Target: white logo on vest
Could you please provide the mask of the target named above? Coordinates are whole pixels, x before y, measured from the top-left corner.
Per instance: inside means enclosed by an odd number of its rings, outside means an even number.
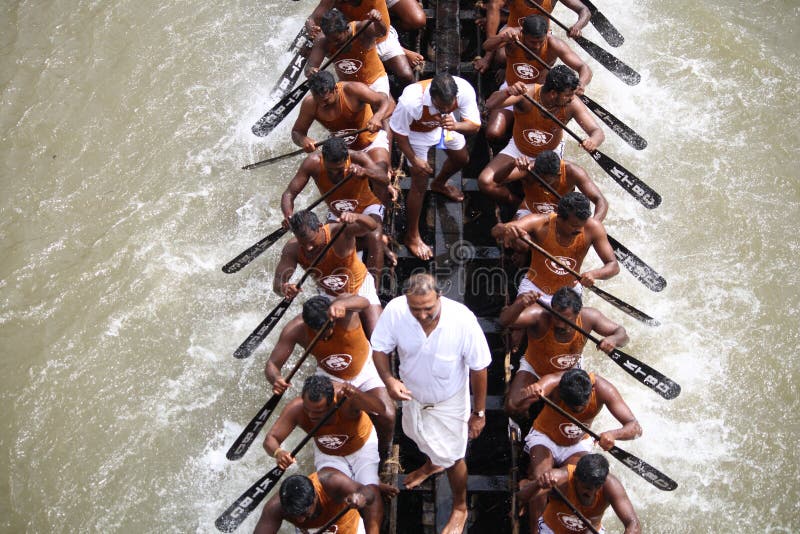
[[[581,354],[561,354],[550,359],[550,362],[553,367],[564,370],[569,369],[575,366],[579,361],[581,357]]]
[[[524,139],[532,145],[537,146],[543,146],[548,144],[553,138],[553,134],[550,132],[546,132],[536,129],[530,129],[522,131]]]
[[[570,439],[581,438],[584,434],[583,430],[576,425],[570,422],[569,422],[559,424],[559,430],[566,438]]]
[[[586,528],[582,520],[576,516],[571,514],[563,513],[558,513],[557,516],[562,525],[571,531],[578,532],[583,532]]]
[[[513,71],[520,79],[531,80],[536,79],[540,73],[538,69],[531,65],[526,63],[514,63],[512,66]]]
[[[535,203],[534,206],[536,213],[546,214],[555,212],[557,205],[550,203]]]
[[[334,372],[341,371],[349,367],[352,362],[352,356],[348,354],[332,354],[323,359],[320,363],[322,366]]]
[[[349,281],[349,276],[345,274],[340,274],[336,275],[330,275],[323,278],[319,280],[320,285],[332,291],[336,292],[341,290],[346,287]]]
[[[346,435],[341,435],[332,434],[328,435],[323,435],[316,437],[316,439],[321,447],[331,450],[335,450],[341,448],[348,441],[349,437]]]
[[[560,276],[564,276],[570,273],[569,272],[548,258],[545,260],[545,264],[549,270],[556,274]],[[577,263],[574,259],[567,257],[560,256],[556,256],[557,259],[571,269],[575,270],[574,269]]]
[[[351,59],[344,59],[336,62],[336,69],[347,75],[352,75],[359,71],[363,65],[362,61]]]
[[[358,199],[339,199],[331,202],[331,209],[338,213],[349,212],[353,212],[357,210],[358,204]]]
[[[346,129],[333,132],[333,135],[342,138],[346,146],[352,145],[356,140],[358,136],[354,135],[358,130],[354,128]]]

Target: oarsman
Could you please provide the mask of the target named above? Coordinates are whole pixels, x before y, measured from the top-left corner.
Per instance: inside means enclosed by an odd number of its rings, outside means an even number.
[[[315,152],[306,157],[283,193],[281,199],[281,209],[287,222],[294,212],[294,201],[308,183],[309,179],[313,179],[320,193],[325,194],[349,175],[349,180],[325,199],[330,211],[328,220],[334,220],[346,211],[370,216],[376,220],[377,228],[367,233],[363,238],[367,255],[364,262],[377,281],[382,273],[384,254],[389,250],[383,239],[382,225],[385,207],[370,189],[370,183],[384,188],[389,187],[388,177],[368,156],[362,153],[348,150],[343,140],[339,138],[332,138],[323,145],[321,153]]]
[[[452,513],[442,533],[447,534],[461,534],[467,520],[466,490],[468,475],[464,459],[468,438],[476,438],[484,428],[487,379],[487,368],[491,361],[488,345],[475,316],[464,305],[441,296],[433,277],[427,274],[415,274],[409,278],[405,294],[390,301],[380,319],[372,337],[376,367],[392,399],[403,401],[402,429],[427,457],[426,464],[405,476],[405,487],[416,487],[433,474],[446,470],[453,496]],[[396,348],[399,360],[399,380],[392,375],[388,355]],[[471,383],[473,396],[473,411],[469,415],[469,395]]]
[[[513,303],[502,311],[499,317],[500,324],[513,332],[522,330],[527,333],[528,342],[525,354],[513,379],[506,397],[505,407],[509,414],[524,418],[527,413],[519,409],[519,401],[522,391],[542,377],[574,368],[582,368],[582,354],[587,338],[568,324],[544,308],[535,305],[538,295],[533,291],[519,296]],[[596,347],[609,355],[615,348],[623,347],[629,339],[624,328],[606,317],[597,309],[582,306],[581,297],[569,287],[561,287],[553,296],[550,304],[553,309],[588,332],[594,331],[604,337]]]
[[[340,10],[348,21],[361,21],[367,18],[367,14],[372,10],[376,10],[381,14],[381,18],[389,27],[389,31],[382,36],[377,38],[377,52],[386,69],[392,72],[400,85],[404,86],[413,82],[414,78],[412,68],[423,59],[419,54],[405,50],[400,44],[396,30],[392,27],[386,0],[321,0],[306,22],[306,26],[313,36],[319,35],[320,30],[319,25],[324,14],[334,8]],[[413,20],[419,16],[408,17]]]
[[[591,206],[587,198],[580,192],[573,192],[566,195],[559,201],[556,213],[544,214],[532,214],[508,223],[495,225],[491,231],[493,238],[503,241],[506,247],[527,247],[517,240],[521,238],[528,238],[582,276],[577,284],[573,275],[538,251],[531,251],[530,268],[518,287],[518,295],[533,291],[543,295],[542,299],[549,304],[551,297],[556,290],[564,286],[574,286],[577,291],[583,291],[581,286],[592,287],[596,280],[607,280],[619,272],[619,266],[602,223],[591,217]],[[593,248],[604,265],[595,269],[579,272],[589,248]]]
[[[500,109],[510,105],[514,106],[514,120],[511,138],[505,148],[493,158],[479,176],[479,185],[482,190],[492,189],[494,183],[503,182],[514,167],[516,159],[522,156],[533,158],[545,150],[554,150],[563,158],[563,131],[561,127],[522,95],[526,95],[541,105],[566,125],[573,117],[588,136],[580,144],[587,152],[596,149],[605,139],[604,133],[584,104],[578,99],[574,98],[579,82],[577,75],[566,65],[557,65],[548,71],[543,85],[528,85],[518,82],[492,94],[486,102],[487,109]]]
[[[533,162],[525,156],[517,159],[515,168],[504,182],[484,191],[497,201],[518,206],[515,220],[531,214],[546,214],[555,212],[560,199],[555,195],[532,174],[534,173],[552,188],[561,197],[577,189],[594,204],[593,218],[603,222],[608,210],[608,202],[599,188],[584,169],[575,163],[562,159],[553,151],[548,150],[539,154]],[[522,200],[505,185],[516,180],[521,181],[524,196]]]
[[[534,481],[521,489],[518,495],[521,501],[529,497],[542,498],[549,497],[542,517],[531,517],[531,532],[543,534],[572,534],[589,532],[582,521],[566,503],[550,489],[556,488],[587,518],[598,532],[605,532],[601,522],[606,509],[611,506],[625,528],[624,534],[641,534],[640,522],[623,486],[615,476],[609,473],[608,461],[601,454],[586,454],[574,465],[568,465],[563,468],[550,470],[543,473]]]
[[[317,342],[311,352],[317,362],[316,374],[324,376],[336,382],[346,382],[373,400],[368,412],[376,427],[381,461],[385,460],[391,446],[395,421],[395,407],[374,365],[371,347],[357,314],[371,306],[365,298],[351,295],[342,295],[331,301],[325,296],[315,296],[304,303],[302,314],[290,320],[284,328],[265,366],[265,375],[275,394],[283,394],[290,385],[281,375],[281,369],[298,345],[306,349],[328,318],[332,319],[333,323]]]
[[[469,160],[464,135],[477,133],[480,128],[481,121],[474,89],[466,80],[443,72],[432,79],[422,81],[406,87],[390,120],[390,125],[399,148],[409,163],[412,182],[407,198],[408,227],[405,238],[405,243],[411,253],[423,260],[429,260],[433,255],[432,249],[422,240],[419,230],[419,220],[425,193],[428,188],[428,179],[434,174],[427,160],[429,149],[443,141],[447,156],[439,172],[430,184],[431,191],[441,194],[456,202],[461,202],[464,198],[459,188],[447,183],[448,179],[466,166]]]
[[[546,375],[535,383],[521,390],[520,394],[511,402],[517,407],[524,409],[542,396],[547,396],[558,406],[588,427],[605,405],[622,426],[599,434],[599,446],[606,451],[612,448],[617,440],[632,440],[642,435],[642,429],[630,409],[614,386],[598,375],[587,373],[580,369],[572,369],[565,372]],[[525,451],[530,455],[529,476],[533,481],[554,467],[577,463],[580,458],[591,451],[591,440],[580,428],[546,404],[533,423],[533,427],[525,438]],[[530,518],[540,517],[545,504],[545,497],[543,493],[529,500]]]
[[[314,467],[318,471],[326,467],[337,469],[359,483],[381,489],[378,473],[379,459],[377,437],[368,413],[381,410],[381,403],[374,397],[361,392],[348,383],[333,383],[330,378],[322,375],[313,375],[306,378],[301,395],[288,403],[266,436],[263,445],[267,454],[275,458],[278,466],[285,471],[296,459],[280,446],[297,426],[309,433],[343,395],[347,398],[326,423],[314,433]],[[384,484],[385,491],[392,496],[399,490]]]
[[[308,476],[298,475],[289,476],[281,485],[278,493],[272,496],[265,505],[253,534],[277,534],[284,519],[303,531],[320,528],[347,507],[352,508],[335,523],[336,534],[379,534],[383,513],[383,503],[379,493],[374,487],[359,484],[343,473],[335,469],[326,467]]]
[[[369,24],[362,34],[337,56],[333,63],[339,81],[354,81],[366,84],[371,89],[391,97],[388,77],[376,50],[376,39],[386,34],[388,22],[382,20],[380,12],[374,9],[367,13],[367,20],[348,23],[342,12],[335,8],[323,15],[321,22],[322,33],[315,40],[306,65],[306,75],[309,76],[318,71],[324,57],[330,57],[343,46],[346,41]]]
[[[300,290],[290,279],[299,264],[304,269],[308,269],[337,232],[342,224],[348,225],[312,270],[311,274],[321,291],[333,297],[343,294],[364,296],[371,305],[359,314],[366,333],[370,335],[381,312],[381,305],[377,296],[374,278],[363,263],[358,257],[356,249],[356,239],[374,230],[377,226],[375,219],[368,215],[345,212],[339,217],[339,222],[322,225],[314,213],[305,209],[294,213],[289,220],[289,225],[294,235],[283,248],[273,281],[273,290],[285,298],[294,298]]]
[[[361,82],[335,82],[333,75],[326,71],[314,73],[308,80],[310,92],[301,102],[299,114],[292,128],[291,136],[294,143],[310,154],[316,149],[316,141],[307,134],[314,120],[318,121],[334,135],[353,133],[364,128],[370,129],[355,136],[344,137],[349,149],[364,152],[383,170],[388,178],[391,165],[389,140],[386,131],[381,129],[383,121],[390,116],[394,108],[394,102],[388,95],[374,91]],[[388,195],[385,190],[377,194],[382,201],[388,202]]]
[[[549,69],[544,67],[517,43],[518,40],[551,67],[560,59],[563,63],[578,73],[579,83],[575,95],[581,95],[593,76],[589,66],[563,41],[548,32],[548,20],[542,16],[531,15],[524,18],[521,27],[506,27],[494,37],[487,39],[483,45],[485,50],[493,50],[503,47],[506,53],[505,82],[499,87],[500,91],[518,82],[526,84],[543,84]],[[493,109],[489,116],[486,132],[487,139],[491,142],[507,141],[508,130],[513,120],[513,105],[498,109]]]

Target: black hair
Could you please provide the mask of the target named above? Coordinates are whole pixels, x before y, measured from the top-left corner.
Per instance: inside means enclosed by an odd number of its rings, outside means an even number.
[[[340,10],[334,8],[325,13],[322,17],[320,24],[323,33],[327,36],[340,33],[346,30],[348,26],[348,22],[344,15]]]
[[[562,197],[559,201],[557,208],[557,213],[558,217],[565,220],[568,219],[570,214],[574,215],[581,220],[586,220],[592,215],[591,205],[587,197],[580,192],[574,191]]]
[[[536,38],[540,38],[546,36],[549,29],[548,20],[544,17],[537,15],[529,15],[524,18],[521,26],[522,28],[522,33]]]
[[[279,496],[281,505],[285,513],[290,516],[299,516],[305,514],[314,503],[316,499],[316,494],[313,484],[309,478],[303,475],[291,475],[280,485]]]
[[[579,369],[570,369],[563,374],[560,380],[558,388],[560,397],[570,408],[576,408],[587,404],[591,395],[592,387],[591,379],[586,371]]]
[[[309,210],[301,210],[294,213],[289,220],[289,225],[292,231],[296,235],[307,236],[313,232],[316,232],[321,226],[321,224],[315,213]]]
[[[309,88],[312,94],[319,96],[327,93],[333,90],[336,84],[334,77],[329,71],[319,71],[308,77]]]
[[[306,378],[303,385],[301,396],[306,397],[313,402],[317,402],[323,399],[326,399],[328,404],[332,403],[334,398],[334,388],[331,379],[326,376],[313,374]]]
[[[566,65],[560,64],[552,68],[546,76],[542,89],[543,92],[554,91],[561,93],[570,90],[576,90],[579,84],[579,79],[576,73]]]
[[[541,176],[546,176],[559,175],[561,168],[561,160],[556,152],[549,149],[538,154],[535,159],[533,170],[536,173]]]
[[[322,146],[322,155],[325,161],[328,161],[332,163],[339,163],[346,160],[348,153],[347,146],[343,138],[338,137],[334,137],[325,141],[325,142]]]
[[[325,296],[319,295],[311,298],[303,304],[302,315],[303,321],[311,328],[318,331],[324,325],[328,318],[328,311],[330,304],[330,300]]]
[[[583,483],[593,487],[597,487],[602,486],[605,482],[609,472],[609,465],[608,461],[603,455],[594,453],[585,455],[581,457],[576,466],[575,471],[575,477]]]
[[[458,88],[454,79],[449,73],[445,72],[436,75],[433,79],[430,86],[430,94],[432,98],[435,98],[439,101],[445,103],[451,103],[457,98]]]
[[[551,307],[562,309],[570,309],[575,313],[581,312],[582,304],[582,298],[575,290],[568,286],[565,286],[558,289],[553,296],[551,302]]]

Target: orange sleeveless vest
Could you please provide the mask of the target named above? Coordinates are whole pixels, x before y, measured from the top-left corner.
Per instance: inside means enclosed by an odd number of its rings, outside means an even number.
[[[343,380],[352,380],[360,373],[370,354],[371,347],[359,320],[359,325],[351,330],[347,330],[338,322],[334,322],[333,334],[329,340],[319,339],[312,352],[321,368],[332,375]],[[316,331],[305,325],[307,339],[311,340],[316,335]]]
[[[566,420],[563,416],[546,404],[534,422],[534,429],[548,436],[552,441],[561,446],[568,446],[577,444],[583,439],[590,437],[570,421]],[[557,404],[565,411],[569,413],[588,427],[602,408],[597,401],[595,385],[596,377],[593,372],[589,376],[593,387],[586,407],[580,412],[573,412],[560,398]]]
[[[548,329],[540,338],[534,339],[529,336],[527,348],[524,357],[540,378],[551,373],[572,369],[578,363],[587,340],[580,332],[575,331],[572,339],[565,343],[557,341],[553,329]],[[583,327],[581,318],[579,314],[576,323],[579,327]]]
[[[563,136],[563,131],[561,127],[544,114],[537,108],[533,107],[530,111],[522,113],[514,109],[513,139],[520,152],[530,157],[535,157],[541,152],[547,150],[555,150],[559,145]],[[567,122],[567,111],[566,106],[550,112],[564,123]],[[541,95],[542,86],[536,83],[533,99],[542,105]]]
[[[358,257],[355,248],[347,258],[340,258],[331,247],[315,268],[312,274],[318,285],[331,295],[338,295],[344,293],[356,294],[364,281],[367,271],[366,267]],[[301,246],[298,253],[298,262],[306,271],[315,258],[308,258]],[[329,243],[331,238],[330,225],[326,224],[322,227],[325,234],[325,244]]]
[[[423,110],[420,118],[412,121],[410,125],[410,130],[417,132],[430,132],[440,127],[441,114],[431,114],[431,107],[423,105]],[[422,88],[423,95],[428,91],[433,79],[423,80],[424,81],[417,82]]]
[[[558,198],[547,189],[534,177],[527,177],[522,180],[525,197],[518,209],[526,209],[536,214],[553,213],[557,210]],[[563,160],[561,161],[559,177],[557,183],[552,186],[561,197],[572,191],[572,188],[567,186],[566,173],[566,166]]]
[[[294,523],[299,529],[317,528],[322,527],[338,513],[347,506],[345,502],[337,503],[326,493],[320,481],[317,473],[312,473],[309,477],[319,500],[319,505],[322,509],[321,514],[316,518]],[[335,534],[357,534],[360,520],[360,515],[356,509],[351,509],[340,518],[335,524],[336,529]]]
[[[389,11],[385,0],[362,0],[359,5],[354,5],[346,1],[341,0],[337,2],[335,7],[340,10],[348,21],[357,21],[366,20],[368,12],[375,8],[381,13],[382,22],[387,26],[387,34],[377,39],[376,42],[380,43],[384,41],[388,38],[389,34],[388,30],[391,23],[389,15]]]
[[[569,508],[567,504],[554,494],[549,499],[543,515],[544,522],[556,534],[581,534],[590,532],[576,514]],[[574,473],[576,466],[567,464],[568,476],[568,488],[564,495],[592,524],[598,532],[602,530],[601,519],[609,504],[604,494],[604,488],[599,488],[594,501],[590,506],[585,506],[580,503],[575,486],[575,478]]]
[[[354,132],[365,127],[374,114],[369,104],[365,104],[360,111],[352,111],[348,105],[344,94],[342,82],[338,82],[334,89],[337,93],[337,103],[338,109],[337,118],[332,120],[324,120],[317,117],[315,118],[334,135],[340,135]],[[377,136],[377,133],[367,131],[360,133],[355,139],[351,136],[344,138],[346,145],[353,150],[362,150],[371,144]]]
[[[374,46],[370,48],[365,48],[359,37],[351,43],[348,50],[343,51],[333,63],[339,80],[346,81],[357,81],[369,85],[382,76],[387,74]],[[330,57],[339,47],[329,46],[326,55]],[[356,22],[350,22],[349,27],[351,36],[355,34]]]
[[[541,11],[524,0],[508,0],[507,3],[509,9],[507,26],[520,27],[522,24],[522,19],[530,15],[537,15],[544,16]],[[552,13],[557,0],[534,0],[549,13]]]
[[[373,425],[368,415],[362,411],[358,419],[352,419],[344,417],[340,408],[333,414],[326,424],[319,428],[314,437],[315,442],[320,451],[326,454],[334,456],[346,456],[354,453],[361,449],[370,437]],[[309,419],[304,410],[299,420],[299,426],[308,433],[315,426]]]
[[[380,204],[380,200],[374,195],[369,187],[369,181],[366,179],[352,178],[325,200],[329,208],[337,216],[344,212],[362,213],[369,205]],[[330,179],[324,165],[324,156],[320,161],[320,167],[318,175],[313,178],[321,194],[325,194],[336,185]],[[345,176],[351,164],[349,155],[345,167]]]
[[[571,274],[534,249],[531,253],[531,263],[526,277],[548,295],[552,295],[560,288],[564,286],[571,286],[576,279]],[[547,236],[539,245],[572,269],[579,272],[581,266],[589,247],[586,241],[584,230],[575,236],[571,244],[563,246],[558,243],[556,236],[556,213],[551,213],[549,219]]]
[[[506,47],[506,52],[507,56],[506,63],[505,80],[509,86],[519,81],[526,84],[543,83],[546,75],[547,71],[539,62],[531,57],[518,45],[513,44]],[[548,58],[548,41],[546,38],[540,51],[532,50],[541,58],[550,65],[552,58]]]

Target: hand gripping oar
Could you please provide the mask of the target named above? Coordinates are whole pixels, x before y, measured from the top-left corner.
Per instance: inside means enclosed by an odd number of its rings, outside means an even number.
[[[661,196],[641,180],[598,149],[588,152],[607,174],[644,206],[649,209],[657,207],[661,202]],[[522,96],[558,125],[581,144],[582,139],[554,115],[538,102],[525,93]]]
[[[341,510],[324,525],[318,529],[316,529],[316,534],[325,534],[328,530],[331,527],[339,521],[345,514],[349,512],[352,508],[351,506],[346,504],[344,508]]]
[[[614,47],[618,47],[622,45],[624,41],[624,38],[621,34],[595,5],[588,0],[580,0],[589,10],[591,14],[590,22],[607,42]]]
[[[644,149],[647,145],[647,141],[636,132],[585,94],[579,96],[586,106],[591,111],[614,132],[631,146],[638,150]],[[550,66],[539,56],[518,39],[515,39],[515,43],[540,64],[545,69],[549,70]]]
[[[664,398],[670,400],[676,398],[681,392],[681,386],[646,364],[616,348],[608,356],[636,380],[653,390]],[[537,299],[537,303],[549,312],[598,345],[601,340],[573,322],[547,304],[541,299]]]
[[[249,170],[273,163],[284,159],[298,155],[306,151],[302,148],[291,152],[246,165],[240,168],[243,170]],[[368,131],[370,128],[364,128],[351,132],[340,133],[332,136],[320,142],[315,146],[320,147],[328,143],[331,139],[338,138],[343,138],[357,136],[361,133]]]
[[[282,226],[270,234],[239,254],[232,260],[222,267],[222,271],[227,274],[231,274],[239,271],[250,263],[261,254],[270,247],[289,231],[290,229]],[[305,210],[311,210],[321,203],[333,193],[345,184],[354,174],[350,173],[339,182],[332,187],[332,188],[309,205]]]
[[[584,50],[613,74],[629,85],[636,85],[641,81],[641,76],[629,66],[610,53],[591,41],[583,37],[572,37]],[[563,29],[569,34],[569,28],[549,13],[539,4],[531,0],[525,1],[538,9],[541,13]]]
[[[308,80],[306,80],[284,97],[270,110],[257,121],[252,128],[252,132],[257,136],[263,137],[268,135],[292,110],[302,100],[309,88]],[[352,36],[322,64],[319,70],[324,70],[358,37],[369,27],[374,20],[370,19]]]
[[[594,285],[586,288],[593,292],[622,311],[642,322],[651,326],[657,326],[660,324],[657,320],[610,294],[600,289]],[[526,237],[519,238],[532,248],[545,256],[557,265],[571,274],[578,280],[581,280],[581,275],[554,256],[546,250]]]
[[[666,285],[666,280],[658,273],[610,235],[607,237],[618,260],[633,276],[649,289],[655,292],[662,291]],[[528,171],[547,189],[557,198],[560,199],[561,195],[539,175],[531,170]]]
[[[263,341],[280,320],[293,301],[295,297],[290,298],[285,297],[265,318],[258,326],[236,350],[234,353],[234,357],[241,359],[249,357],[254,351]],[[333,245],[338,237],[342,234],[347,225],[343,223],[341,227],[325,246],[320,253],[309,266],[296,285],[299,289],[325,255]]]
[[[226,453],[226,457],[232,461],[242,458],[282,398],[283,393],[276,394],[271,397],[248,424]],[[293,377],[300,368],[319,340],[332,323],[332,319],[328,319],[314,337],[309,344],[291,371],[286,377],[286,381],[290,382]]]
[[[600,534],[595,528],[592,524],[577,508],[574,504],[569,501],[563,493],[555,485],[551,489],[576,515],[592,533],[596,534]]]
[[[607,452],[643,478],[659,489],[666,491],[671,491],[677,488],[677,483],[667,476],[658,470],[637,457],[616,446],[612,446]],[[551,400],[544,395],[539,398],[598,442],[601,437],[595,433],[572,415],[565,411]]]
[[[233,532],[261,502],[277,483],[284,474],[284,470],[276,466],[254,484],[221,514],[215,521],[216,528],[222,532]],[[293,458],[314,435],[328,420],[344,402],[348,398],[343,395],[290,453]]]

